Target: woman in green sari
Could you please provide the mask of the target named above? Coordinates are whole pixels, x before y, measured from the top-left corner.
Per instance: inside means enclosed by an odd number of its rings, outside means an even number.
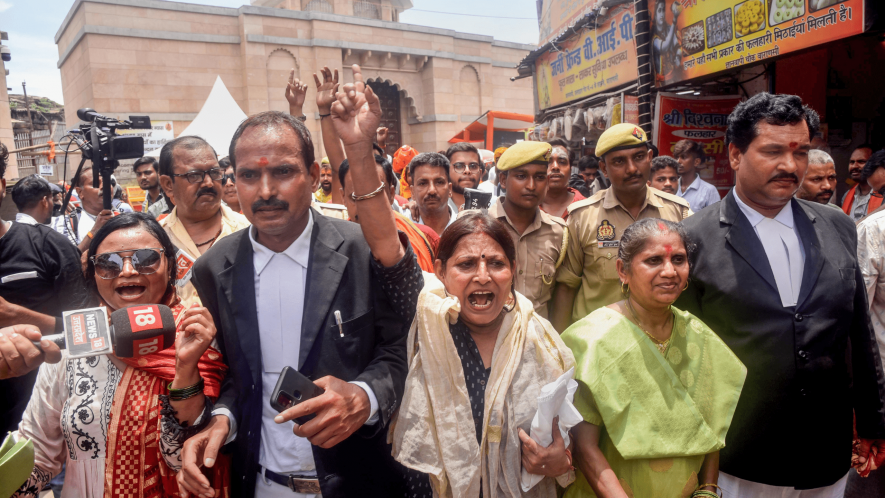
[[[690,254],[693,248],[680,225],[657,219],[643,219],[628,227],[621,238],[617,266],[625,300],[597,310],[567,329],[561,337],[575,354],[578,389],[574,403],[585,421],[571,430],[576,442],[575,461],[579,471],[576,482],[567,490],[566,497],[711,498],[718,495],[718,451],[725,446],[725,439],[746,375],[746,368],[714,332],[691,314],[671,307],[688,283]]]

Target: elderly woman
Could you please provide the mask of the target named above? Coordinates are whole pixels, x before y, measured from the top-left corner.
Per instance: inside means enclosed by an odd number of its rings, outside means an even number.
[[[565,446],[556,421],[552,425],[554,441],[545,448],[526,435],[537,408],[541,387],[554,381],[573,366],[573,357],[549,323],[534,313],[531,301],[514,291],[515,247],[504,225],[483,214],[468,214],[447,227],[441,238],[433,274],[421,272],[407,238],[398,238],[393,213],[384,193],[385,186],[376,171],[371,142],[382,112],[377,97],[361,81],[359,67],[354,67],[356,83],[345,85],[332,109],[334,126],[344,144],[354,185],[353,200],[358,203],[362,221],[361,228],[376,260],[376,273],[402,318],[413,323],[407,341],[409,367],[403,399],[392,430],[394,457],[412,472],[407,483],[413,495],[432,495],[474,498],[481,496],[488,498],[519,496],[556,497],[556,482],[566,486],[572,479],[570,453]],[[523,466],[530,473],[547,477],[523,493],[519,477]]]
[[[719,450],[725,446],[725,439],[746,375],[746,368],[712,330],[692,315],[670,306],[687,286],[692,245],[680,225],[657,219],[643,219],[628,227],[621,238],[617,268],[622,283],[623,301],[598,309],[565,331],[562,338],[575,354],[579,387],[574,402],[585,420],[571,431],[576,439],[576,463],[579,473],[576,483],[566,491],[566,497],[716,497]]]
[[[179,490],[175,477],[183,441],[201,429],[210,418],[211,398],[218,395],[224,371],[220,353],[210,346],[217,331],[206,308],[183,309],[176,294],[175,248],[166,233],[151,216],[141,213],[129,213],[112,218],[96,234],[89,248],[86,279],[103,305],[111,312],[131,305],[162,304],[172,308],[178,331],[174,347],[136,359],[108,355],[71,359],[64,354],[60,363],[41,365],[31,400],[23,416],[18,434],[34,441],[35,465],[31,477],[13,497],[38,496],[45,483],[67,465],[62,497],[93,498],[116,496],[124,491],[142,490],[145,497],[177,496]],[[214,475],[215,490],[226,489],[227,472],[219,468]]]

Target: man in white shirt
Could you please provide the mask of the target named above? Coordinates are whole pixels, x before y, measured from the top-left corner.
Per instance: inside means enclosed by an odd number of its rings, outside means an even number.
[[[707,182],[701,179],[697,171],[704,165],[706,158],[703,147],[700,143],[685,139],[677,142],[673,148],[674,157],[679,163],[678,173],[680,177],[676,195],[685,199],[690,205],[693,212],[697,213],[704,208],[721,200],[717,189]]]
[[[99,183],[97,188],[93,188],[93,170],[91,161],[84,166],[79,177],[72,180],[72,185],[75,189],[81,203],[81,207],[78,211],[77,236],[81,253],[85,252],[91,243],[94,234],[113,216],[115,211],[103,209],[102,185],[103,181],[99,175]]]
[[[857,244],[858,261],[862,274],[867,295],[872,326],[878,345],[879,354],[885,361],[885,210],[879,210],[864,218],[857,226],[858,237]],[[885,496],[885,472],[875,472],[865,479],[852,472],[849,477],[845,495],[854,498],[880,497]],[[879,192],[885,189],[885,151],[879,151],[871,155],[864,168],[863,175],[873,192]]]
[[[870,457],[870,445],[881,446],[885,437],[885,377],[870,322],[855,245],[856,229],[846,216],[820,204],[792,198],[806,173],[810,141],[819,126],[819,117],[796,96],[760,94],[738,105],[728,119],[727,142],[731,167],[736,173],[736,185],[722,202],[683,221],[686,231],[698,246],[691,270],[691,282],[674,306],[692,313],[717,332],[748,369],[748,375],[728,432],[728,443],[719,453],[719,484],[723,495],[735,498],[827,498],[843,496],[852,462],[852,419],[856,417],[856,433],[862,442],[857,452],[860,459]],[[789,448],[790,458],[783,458],[782,448]]]
[[[216,338],[230,368],[208,427],[185,443],[178,480],[182,489],[198,496],[210,490],[199,466],[213,467],[219,447],[226,441],[232,445],[231,496],[250,498],[305,497],[403,496],[403,473],[393,460],[386,439],[387,426],[403,395],[407,367],[405,341],[409,324],[401,322],[371,271],[372,256],[358,225],[320,215],[309,206],[320,177],[308,128],[290,115],[272,111],[254,115],[242,123],[233,137],[229,156],[237,178],[237,191],[244,213],[253,226],[222,239],[194,263],[192,281],[219,329]],[[301,373],[325,391],[322,395],[302,402],[278,414],[268,404],[282,369],[287,366]],[[300,425],[291,420],[312,414],[316,417]]]

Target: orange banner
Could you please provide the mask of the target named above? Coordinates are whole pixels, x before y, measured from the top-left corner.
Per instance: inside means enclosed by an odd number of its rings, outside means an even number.
[[[683,139],[690,139],[703,145],[706,158],[705,168],[698,172],[701,178],[719,188],[726,188],[734,185],[733,169],[731,169],[725,144],[725,133],[727,129],[727,118],[741,100],[739,96],[694,97],[661,92],[657,96],[655,113],[653,142],[658,146],[661,155],[673,156],[673,145]]]
[[[683,0],[650,0],[653,59],[657,86],[663,86],[756,63],[791,52],[862,33],[864,29],[864,0],[719,0],[715,1]]]

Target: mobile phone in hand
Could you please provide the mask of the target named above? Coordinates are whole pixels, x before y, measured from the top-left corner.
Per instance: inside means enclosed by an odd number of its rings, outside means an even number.
[[[304,401],[317,397],[324,393],[324,390],[315,384],[305,376],[296,370],[288,366],[283,368],[274,390],[273,391],[270,400],[271,407],[280,412],[299,404]],[[314,418],[315,414],[311,414],[294,419],[299,424],[303,424]]]
[[[490,206],[493,195],[491,192],[485,192],[477,189],[465,188],[464,193],[465,202],[463,210],[474,209],[487,210]]]

